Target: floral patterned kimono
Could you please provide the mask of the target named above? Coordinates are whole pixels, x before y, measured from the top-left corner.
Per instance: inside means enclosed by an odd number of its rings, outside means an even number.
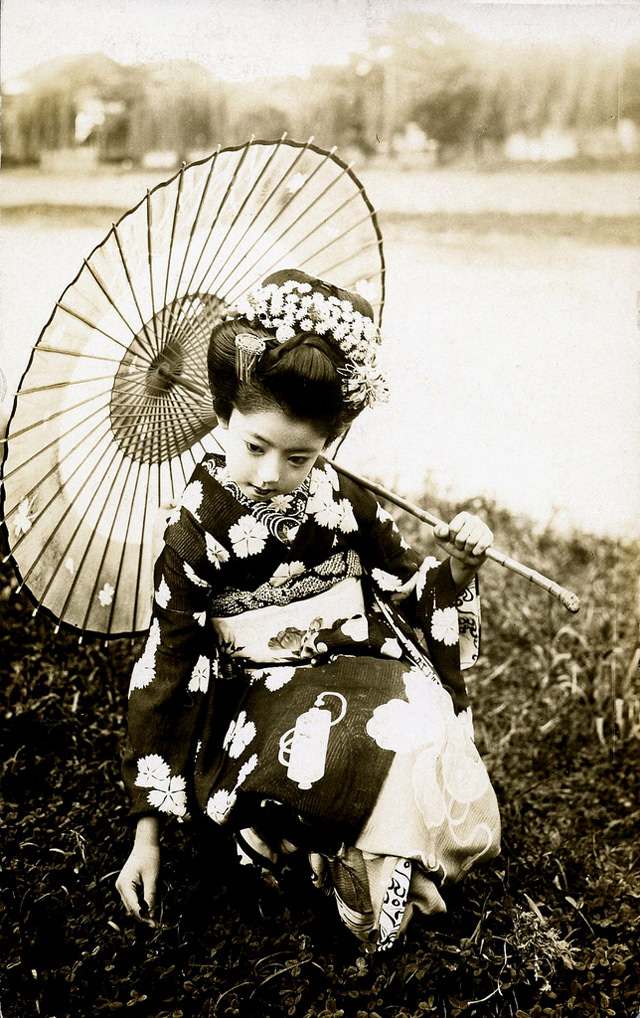
[[[461,878],[472,865],[499,853],[500,825],[495,794],[473,741],[472,721],[461,671],[478,657],[479,611],[476,584],[457,596],[448,564],[430,557],[421,562],[375,497],[319,459],[299,490],[261,503],[247,498],[227,474],[224,457],[211,454],[202,460],[168,522],[164,549],[155,566],[154,612],[146,645],[132,672],[124,773],[135,817],[155,811],[184,819],[198,811],[234,831],[242,861],[256,861],[266,869],[296,847],[308,853],[312,878],[334,894],[342,920],[362,939],[388,948],[406,926],[415,907],[429,914],[446,910],[440,889]]]

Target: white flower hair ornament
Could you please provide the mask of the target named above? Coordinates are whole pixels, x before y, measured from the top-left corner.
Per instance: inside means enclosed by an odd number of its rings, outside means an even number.
[[[376,362],[376,348],[381,342],[380,332],[372,319],[356,310],[349,300],[341,300],[334,295],[326,297],[313,289],[309,283],[290,280],[281,285],[269,284],[258,287],[236,302],[232,314],[274,331],[276,342],[283,343],[292,338],[299,332],[312,332],[333,342],[345,356],[345,368],[338,369],[343,378],[342,387],[345,401],[363,408],[388,399],[388,388]],[[267,347],[266,339],[243,332],[236,337],[236,370],[240,381],[248,381],[256,363]]]

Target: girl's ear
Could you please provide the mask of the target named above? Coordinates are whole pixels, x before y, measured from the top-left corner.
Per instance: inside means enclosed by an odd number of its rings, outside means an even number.
[[[230,420],[219,417],[217,419],[218,426],[219,426],[224,430],[228,430],[229,421]]]

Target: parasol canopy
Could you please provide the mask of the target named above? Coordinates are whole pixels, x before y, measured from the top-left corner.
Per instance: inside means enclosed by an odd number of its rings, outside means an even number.
[[[380,323],[384,301],[384,264],[381,236],[374,211],[356,174],[332,152],[283,138],[276,142],[256,141],[216,151],[211,157],[184,167],[172,178],[154,188],[110,229],[63,293],[38,340],[16,396],[8,428],[2,472],[2,509],[9,549],[20,580],[40,610],[77,632],[116,637],[144,632],[151,612],[153,526],[159,506],[177,501],[196,463],[217,445],[210,433],[216,424],[207,383],[207,348],[211,331],[237,299],[272,272],[292,265],[362,294],[371,302]]]

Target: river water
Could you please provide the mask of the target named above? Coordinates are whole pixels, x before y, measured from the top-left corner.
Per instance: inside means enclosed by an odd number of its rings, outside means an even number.
[[[427,492],[460,500],[487,495],[508,508],[563,527],[578,526],[597,533],[640,536],[640,388],[638,328],[638,253],[632,246],[592,244],[566,238],[515,235],[435,234],[424,231],[419,221],[385,226],[388,291],[384,325],[386,340],[383,357],[393,392],[390,403],[359,421],[339,453],[343,461],[412,497]],[[30,351],[60,294],[111,224],[98,214],[57,217],[35,213],[7,217],[2,227],[4,254],[0,268],[2,365],[10,391],[17,385]],[[10,409],[9,395],[2,402],[3,423]]]

